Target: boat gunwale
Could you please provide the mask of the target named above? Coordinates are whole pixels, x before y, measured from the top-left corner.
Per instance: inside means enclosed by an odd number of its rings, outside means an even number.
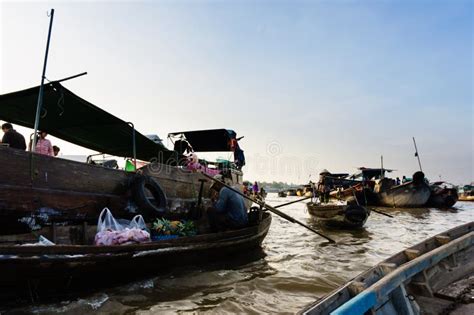
[[[35,255],[79,255],[83,254],[96,255],[139,252],[146,251],[170,248],[176,248],[193,247],[197,249],[200,247],[212,247],[213,245],[239,242],[240,240],[245,241],[267,233],[270,227],[272,218],[268,212],[258,225],[247,227],[243,229],[215,233],[211,233],[188,237],[184,237],[163,241],[159,241],[136,244],[102,246],[92,245],[60,245],[48,246],[26,245],[0,245],[0,256],[16,255],[25,257]]]
[[[396,253],[384,260],[378,263],[372,267],[362,272],[339,287],[322,297],[304,307],[304,309],[297,313],[302,314],[313,314],[314,310],[320,312],[315,314],[328,314],[336,309],[354,297],[348,292],[351,285],[356,282],[363,282],[380,269],[381,264],[394,263],[402,257],[406,259],[400,266],[410,261],[405,256],[405,251],[411,249],[424,251],[421,256],[442,246],[440,246],[430,249],[428,247],[430,243],[435,242],[437,237],[447,236],[451,238],[451,240],[448,244],[461,237],[474,231],[474,221],[472,221],[467,223],[460,225],[443,232],[439,233],[403,250]],[[339,305],[333,305],[340,297],[345,295],[350,297]],[[381,281],[382,277],[377,281]]]

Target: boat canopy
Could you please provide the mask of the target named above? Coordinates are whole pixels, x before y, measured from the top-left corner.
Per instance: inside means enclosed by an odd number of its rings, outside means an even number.
[[[76,95],[56,81],[44,85],[43,104],[39,125],[39,129],[45,131],[54,136],[77,145],[106,154],[123,157],[133,157],[133,139],[134,127],[130,124],[90,103]],[[0,119],[29,128],[34,128],[35,117],[39,91],[39,86],[7,94],[0,95]],[[176,153],[167,149],[162,144],[156,143],[140,133],[135,131],[136,157],[141,160],[148,161],[158,157],[162,163],[169,161]]]
[[[169,133],[168,136],[171,139],[176,139],[176,141],[187,141],[192,148],[196,152],[221,152],[234,151],[235,147],[234,146],[237,140],[235,131],[227,129],[212,129],[210,130],[187,131],[181,132],[177,132]]]

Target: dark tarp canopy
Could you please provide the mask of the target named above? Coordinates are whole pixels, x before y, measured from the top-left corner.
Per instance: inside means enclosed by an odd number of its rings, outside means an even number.
[[[133,128],[126,122],[110,114],[76,95],[57,82],[52,82],[44,86],[44,96],[39,129],[45,131],[54,136],[77,145],[103,153],[123,157],[133,157]],[[28,89],[7,94],[0,95],[0,119],[29,128],[34,128],[34,124],[39,90],[39,86]],[[136,155],[138,159],[148,161],[154,158],[162,158],[164,163],[175,155],[173,151],[168,150],[162,145],[156,143],[139,133],[135,131],[136,147]]]
[[[223,129],[213,129],[211,130],[188,131],[182,132],[176,132],[168,134],[168,137],[177,137],[181,140],[186,140],[191,146],[195,152],[216,152],[233,151],[231,144],[232,140],[236,138],[236,134],[233,130]]]

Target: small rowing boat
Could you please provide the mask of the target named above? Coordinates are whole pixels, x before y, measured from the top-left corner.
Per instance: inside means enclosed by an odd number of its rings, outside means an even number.
[[[334,228],[341,228],[346,229],[361,228],[367,220],[370,214],[370,210],[359,205],[323,205],[311,202],[306,204],[309,214],[313,216],[317,221],[319,223],[327,227]]]
[[[394,255],[350,281],[346,284],[320,300],[310,305],[300,313],[304,314],[332,314],[336,315],[349,314],[353,315],[364,314],[474,314],[474,221],[437,235]]]

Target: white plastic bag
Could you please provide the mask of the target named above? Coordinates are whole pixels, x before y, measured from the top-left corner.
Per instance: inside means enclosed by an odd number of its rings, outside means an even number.
[[[97,226],[97,232],[110,231],[120,231],[124,229],[124,228],[113,216],[111,212],[108,208],[104,208],[100,214]]]
[[[97,228],[97,232],[94,241],[95,245],[103,245],[107,246],[114,245],[119,245],[148,242],[151,241],[150,235],[146,228],[146,224],[142,216],[140,215],[135,216],[131,221],[123,220],[119,224],[119,220],[115,219],[108,208],[104,208],[99,217]]]
[[[129,227],[130,229],[135,228],[142,230],[147,230],[147,227],[142,215],[136,215],[130,222]]]

